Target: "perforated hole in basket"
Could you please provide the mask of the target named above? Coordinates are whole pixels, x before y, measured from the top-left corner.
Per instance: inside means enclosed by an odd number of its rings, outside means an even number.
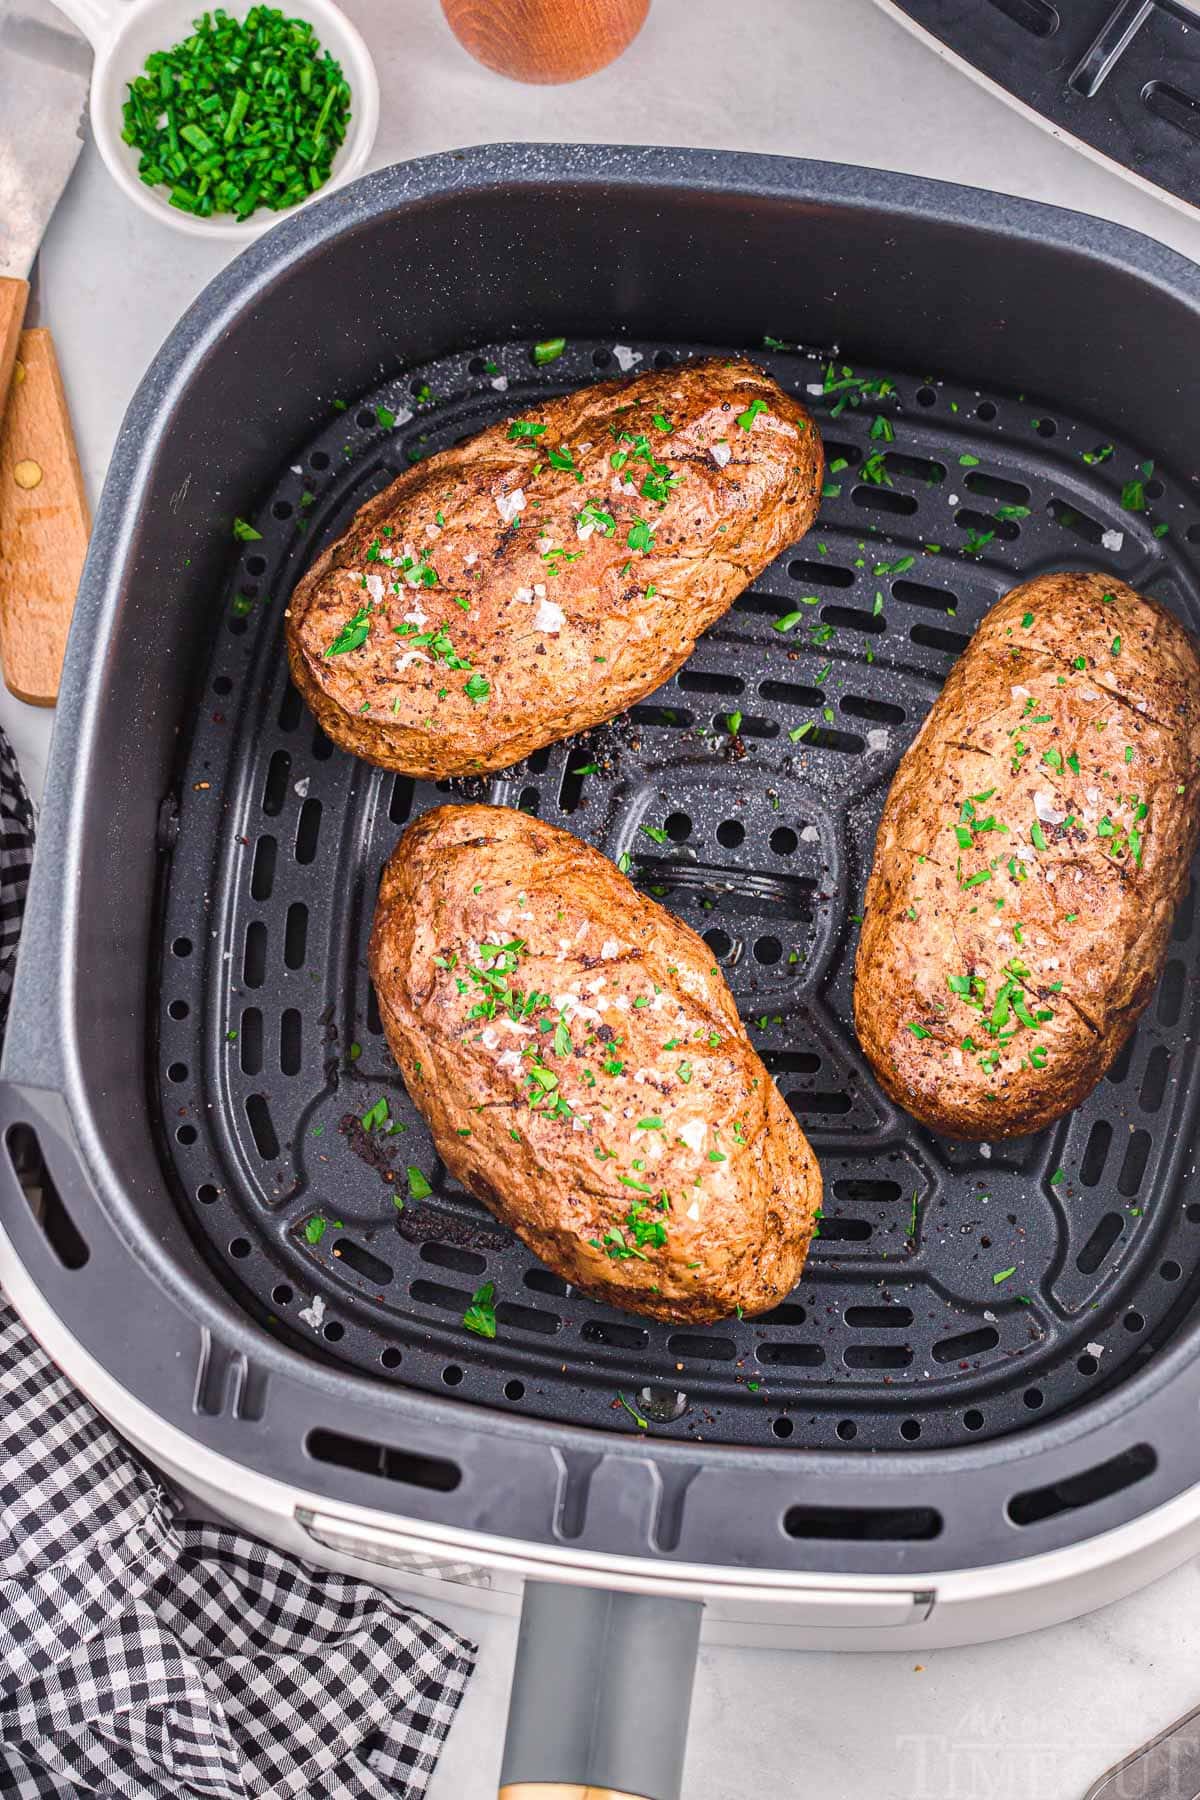
[[[543,393],[606,377],[610,347],[585,343],[536,370],[525,346],[483,347],[409,373],[343,413],[286,468],[253,517],[263,539],[236,566],[202,691],[223,695],[220,726],[202,703],[180,785],[179,833],[166,881],[158,1054],[164,1159],[235,1289],[293,1341],[384,1379],[558,1419],[638,1429],[617,1395],[638,1396],[654,1432],[760,1444],[896,1449],[970,1441],[1044,1420],[1132,1368],[1187,1310],[1200,1277],[1200,1205],[1184,1199],[1172,1150],[1196,1074],[1197,943],[1190,900],[1180,912],[1160,990],[1108,1078],[1071,1118],[1039,1137],[982,1147],[950,1145],[923,1132],[881,1096],[848,1026],[856,921],[880,807],[897,761],[982,614],[1018,578],[1050,568],[1105,566],[1200,621],[1192,553],[1196,512],[1166,476],[1149,514],[1124,512],[1120,487],[1146,453],[1046,406],[891,373],[895,396],[831,412],[817,360],[773,351],[761,359],[820,416],[831,469],[819,524],[754,583],[673,680],[608,727],[545,750],[490,783],[430,785],[373,770],[332,749],[289,684],[281,648],[282,608],[298,574],[363,501],[408,465]],[[407,821],[454,792],[526,808],[629,860],[632,879],[703,934],[726,973],[757,1048],[821,1157],[826,1189],[821,1233],[797,1292],[766,1317],[683,1331],[619,1313],[572,1292],[445,1176],[388,1053],[364,967],[372,906],[381,867]],[[473,1339],[461,1318],[482,1282],[496,1284],[497,1339]],[[880,482],[864,480],[883,414],[892,423]],[[382,1097],[395,1130],[364,1132],[360,1119]],[[376,404],[415,415],[392,432],[379,426]],[[1107,440],[1115,451],[1098,464],[1082,456]],[[738,746],[728,737],[729,711],[742,713]],[[433,1191],[412,1197],[410,1166]]]

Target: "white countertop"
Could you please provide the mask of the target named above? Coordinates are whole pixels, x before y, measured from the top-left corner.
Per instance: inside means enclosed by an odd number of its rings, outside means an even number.
[[[1156,201],[1027,122],[936,58],[866,0],[656,0],[647,26],[627,55],[600,75],[565,89],[520,88],[471,63],[447,30],[435,0],[344,0],[379,61],[384,111],[374,159],[380,164],[476,142],[521,139],[681,144],[787,153],[894,168],[1040,198],[1112,218],[1164,240],[1200,262],[1200,222]],[[810,1793],[831,1800],[1075,1800],[1106,1767],[1200,1701],[1200,1570],[1193,1563],[1133,1598],[1089,1618],[1024,1639],[970,1650],[851,1657],[725,1650],[703,1652],[694,1705],[685,1800],[757,1800]],[[96,500],[122,413],[146,365],[182,310],[227,258],[225,248],[173,234],[125,202],[88,146],[49,232],[41,261],[41,319],[54,330],[90,493]],[[493,1800],[516,1623],[447,1606],[444,1613],[481,1642],[480,1665],[431,1791],[431,1800]],[[51,718],[0,693],[0,715],[34,787],[40,789]]]

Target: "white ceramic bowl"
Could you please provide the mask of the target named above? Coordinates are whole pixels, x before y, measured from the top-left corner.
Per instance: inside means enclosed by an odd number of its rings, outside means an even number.
[[[129,82],[143,71],[146,57],[155,50],[165,50],[192,34],[194,21],[205,9],[204,0],[55,0],[64,12],[90,40],[95,51],[89,110],[94,139],[112,176],[139,207],[176,229],[189,234],[246,243],[306,203],[278,212],[263,208],[241,223],[229,215],[202,219],[170,205],[166,188],[150,188],[137,176],[139,153],[122,141],[123,109]],[[378,126],[379,90],[375,66],[361,35],[331,0],[270,0],[287,15],[311,21],[322,47],[339,62],[351,90],[351,116],[346,137],[335,157],[329,179],[310,199],[318,198],[365,171]],[[226,12],[244,18],[254,0],[224,0]]]

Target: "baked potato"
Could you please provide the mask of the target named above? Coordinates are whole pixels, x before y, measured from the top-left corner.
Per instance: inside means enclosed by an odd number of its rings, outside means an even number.
[[[1129,1035],[1160,974],[1175,909],[1185,889],[1200,822],[1200,659],[1194,638],[1165,607],[1100,574],[1053,574],[1015,588],[986,616],[898,768],[879,826],[855,971],[854,1010],[858,1036],[885,1092],[931,1129],[955,1139],[999,1139],[1036,1131],[1076,1106],[1101,1078]]]
[[[320,556],[294,590],[286,617],[292,678],[331,740],[374,763],[424,779],[503,769],[538,748],[611,717],[663,683],[688,658],[699,636],[782,549],[803,535],[816,516],[824,461],[817,428],[803,407],[749,361],[711,359],[588,388],[542,402],[407,471],[361,509],[342,538]]]
[[[370,945],[370,968],[387,1039],[447,1170],[571,1285],[613,1305],[666,1321],[704,1321],[767,1310],[783,1299],[800,1276],[821,1198],[821,1179],[811,1148],[746,1036],[729,990],[702,939],[638,890],[601,854],[564,831],[509,808],[447,804],[425,814],[406,830],[384,870]]]

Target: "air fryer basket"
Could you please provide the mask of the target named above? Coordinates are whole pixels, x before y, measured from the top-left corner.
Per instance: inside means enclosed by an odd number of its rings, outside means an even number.
[[[261,1318],[363,1372],[544,1418],[706,1442],[823,1448],[965,1443],[1059,1413],[1122,1378],[1175,1326],[1181,1289],[1200,1269],[1200,1234],[1163,1169],[1200,1065],[1186,1055],[1200,1001],[1190,897],[1154,1008],[1102,1086],[1055,1131],[982,1149],[936,1139],[886,1100],[868,1071],[849,1022],[857,920],[880,809],[895,765],[981,615],[1018,577],[1060,566],[1103,566],[1200,621],[1182,492],[1170,476],[1145,473],[1146,451],[1034,400],[799,351],[754,348],[761,361],[819,415],[831,472],[817,528],[752,586],[671,682],[617,723],[545,750],[493,782],[413,784],[334,751],[289,683],[282,613],[299,573],[366,499],[417,459],[546,396],[613,373],[612,339],[578,342],[540,368],[527,341],[469,346],[389,380],[329,419],[261,499],[232,574],[169,830],[155,1069],[166,1150],[182,1202],[232,1283],[255,1298]],[[819,1240],[798,1290],[764,1319],[729,1319],[707,1330],[662,1327],[575,1296],[444,1174],[384,1041],[365,966],[378,875],[404,824],[454,791],[521,807],[591,840],[707,937],[764,1057],[819,1152],[827,1191]],[[461,1324],[474,1287],[495,1285],[499,1334],[482,1345]],[[623,362],[663,367],[713,347],[618,342]],[[398,1132],[362,1125],[382,1096]],[[1129,480],[1149,488],[1144,512],[1121,505]],[[408,1195],[408,1169],[433,1180],[432,1196]]]
[[[1200,1192],[1194,1174],[1196,939],[1185,911],[1158,996],[1113,1075],[1074,1118],[1041,1137],[984,1150],[941,1144],[894,1112],[868,1078],[846,1023],[856,912],[886,778],[974,623],[1017,574],[1064,566],[1110,567],[1200,624],[1192,459],[1200,358],[1200,277],[1178,257],[1114,226],[951,187],[817,164],[696,152],[519,148],[481,150],[380,172],[286,222],[224,272],[171,335],[130,410],[113,463],[77,608],[4,1066],[0,1214],[10,1254],[112,1379],[192,1443],[303,1491],[528,1545],[695,1566],[909,1576],[1011,1562],[1132,1520],[1200,1479],[1193,1306],[1200,1277]],[[289,582],[356,503],[404,464],[534,396],[594,377],[620,343],[650,363],[714,345],[753,349],[790,386],[887,379],[896,391],[813,395],[831,454],[831,491],[812,537],[767,572],[669,686],[625,721],[542,755],[487,788],[632,858],[637,879],[709,934],[759,1042],[822,1156],[830,1196],[821,1242],[797,1294],[771,1317],[680,1335],[579,1300],[447,1184],[382,1045],[362,963],[377,870],[402,823],[437,797],[331,752],[285,685],[278,641]],[[485,1278],[497,1281],[499,1336],[486,1344],[461,1328],[465,1298]],[[408,1130],[381,1145],[355,1122],[381,1094]],[[538,370],[529,345],[561,332],[568,352]],[[397,1211],[410,1162],[435,1191]],[[262,538],[234,545],[233,517],[251,518]],[[1129,480],[1142,482],[1148,511],[1121,504]],[[762,347],[765,333],[819,352]]]

